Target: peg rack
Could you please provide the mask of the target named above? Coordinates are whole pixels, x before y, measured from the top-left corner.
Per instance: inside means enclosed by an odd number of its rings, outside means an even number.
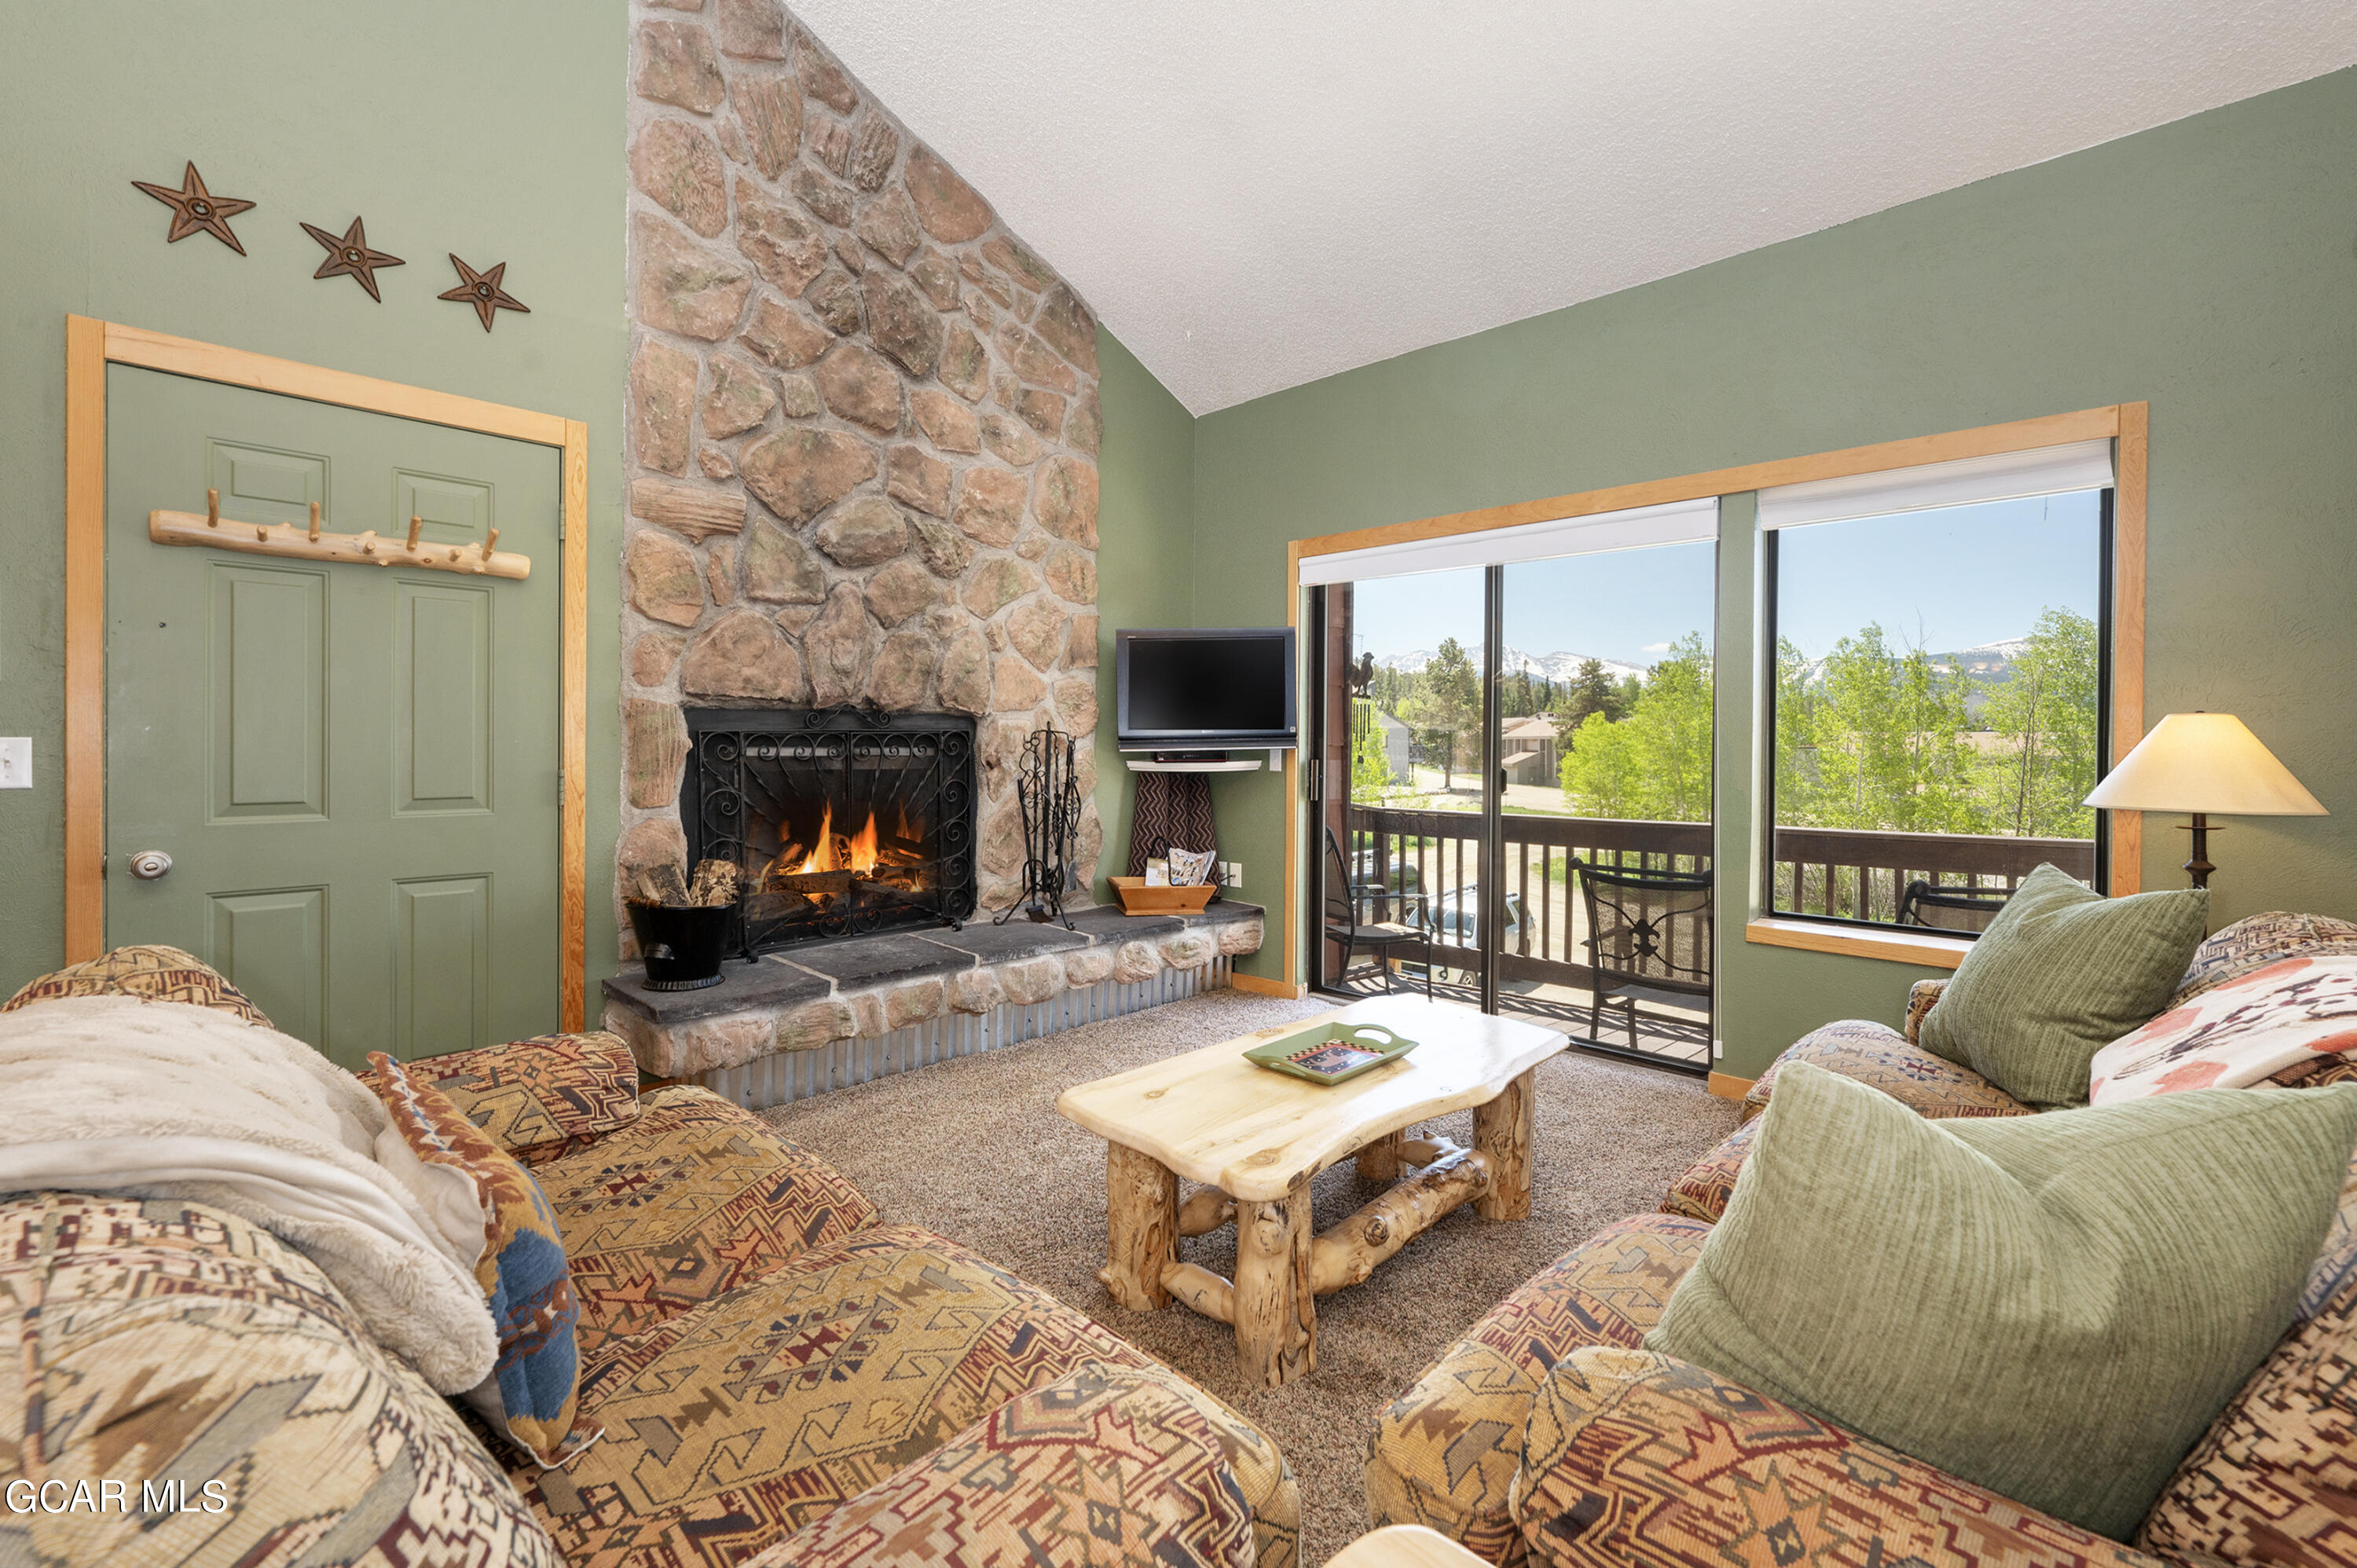
[[[413,516],[406,538],[381,537],[371,530],[356,534],[321,532],[319,503],[311,502],[308,526],[238,522],[220,518],[218,490],[208,490],[208,510],[202,514],[158,509],[150,512],[148,530],[151,541],[163,545],[207,547],[297,559],[429,570],[521,580],[528,578],[533,565],[528,555],[496,550],[498,530],[492,528],[484,542],[468,545],[420,544],[420,519]]]

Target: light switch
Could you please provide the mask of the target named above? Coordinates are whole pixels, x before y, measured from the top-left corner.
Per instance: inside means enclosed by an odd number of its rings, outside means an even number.
[[[26,736],[0,737],[0,789],[28,789],[32,787],[31,766],[32,756],[30,738]]]

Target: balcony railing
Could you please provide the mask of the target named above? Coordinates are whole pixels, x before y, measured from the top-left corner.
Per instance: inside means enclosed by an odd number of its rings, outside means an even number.
[[[1570,863],[1574,861],[1630,869],[1709,870],[1712,830],[1708,824],[1508,813],[1504,818],[1506,894],[1512,897],[1507,940],[1500,956],[1500,978],[1590,989],[1596,976],[1586,960],[1586,924]],[[1478,921],[1481,819],[1473,813],[1353,807],[1347,813],[1353,880],[1423,894],[1422,900],[1379,900],[1361,915],[1397,920],[1432,931],[1429,957],[1446,967],[1473,969],[1480,962]],[[1684,941],[1708,944],[1708,932],[1680,933]],[[1423,962],[1427,954],[1402,947],[1398,956]]]
[[[1502,819],[1509,929],[1500,959],[1501,978],[1590,989],[1596,976],[1587,962],[1586,921],[1570,862],[1625,868],[1706,872],[1711,867],[1712,827],[1704,823],[1595,819],[1509,812]],[[2093,878],[2093,844],[2086,840],[1781,828],[1775,832],[1774,903],[1777,910],[1887,922],[1895,919],[1908,883],[1919,878],[1944,887],[2012,888],[2040,864],[2049,862],[2083,881]],[[1481,819],[1473,813],[1351,806],[1346,817],[1352,880],[1422,895],[1421,899],[1372,897],[1361,907],[1361,918],[1398,920],[1431,932],[1426,950],[1395,949],[1402,958],[1468,970],[1478,967]],[[1707,931],[1679,934],[1679,939],[1708,943]]]
[[[1887,922],[1896,920],[1907,884],[1920,878],[1938,886],[2010,890],[2040,864],[2050,863],[2074,877],[2092,883],[2094,874],[2094,844],[2089,840],[1779,827],[1775,834],[1773,908],[1778,911]]]

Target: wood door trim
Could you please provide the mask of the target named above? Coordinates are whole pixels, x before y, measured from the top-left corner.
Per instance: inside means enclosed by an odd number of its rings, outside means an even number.
[[[560,1028],[578,1031],[586,1017],[586,769],[587,606],[587,427],[586,423],[71,315],[67,317],[66,403],[64,888],[65,960],[73,963],[99,957],[104,947],[105,715],[104,712],[106,365],[124,364],[554,447],[561,452],[560,733]]]
[[[172,373],[560,448],[565,446],[567,421],[562,417],[176,337],[109,322],[100,324],[105,338],[105,360]]]
[[[1298,628],[1301,607],[1300,564],[1305,557],[1481,532],[1642,506],[1719,497],[1783,485],[2102,438],[2115,439],[2113,581],[2112,759],[2115,765],[2143,736],[2148,403],[2138,401],[1765,462],[1291,541],[1286,545],[1287,625]],[[1308,872],[1298,862],[1299,820],[1307,810],[1296,783],[1294,754],[1287,754],[1285,822],[1286,875],[1282,979],[1298,984],[1305,959],[1296,897]],[[2140,890],[2141,813],[2109,812],[2110,893],[2117,896]],[[1817,945],[1748,934],[1762,921],[1746,928],[1749,940],[1792,946]]]

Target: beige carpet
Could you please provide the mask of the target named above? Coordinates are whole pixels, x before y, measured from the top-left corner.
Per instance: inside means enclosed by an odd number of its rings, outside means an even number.
[[[1372,1417],[1485,1310],[1541,1267],[1614,1218],[1654,1208],[1670,1182],[1735,1125],[1736,1107],[1692,1079],[1590,1056],[1559,1055],[1538,1069],[1535,1206],[1530,1221],[1489,1225],[1463,1208],[1415,1240],[1364,1283],[1319,1299],[1318,1371],[1281,1390],[1245,1389],[1236,1375],[1231,1330],[1178,1306],[1143,1314],[1116,1307],[1094,1276],[1103,1261],[1103,1144],[1054,1113],[1053,1100],[1064,1087],[1325,1009],[1324,1004],[1219,993],[887,1079],[763,1113],[784,1135],[826,1158],[865,1191],[888,1221],[919,1223],[961,1241],[1032,1282],[1194,1379],[1258,1423],[1282,1448],[1300,1478],[1305,1498],[1304,1563],[1319,1564],[1366,1529],[1361,1460]],[[1318,1225],[1332,1224],[1370,1197],[1347,1161],[1316,1182]],[[1225,1274],[1232,1266],[1232,1230],[1181,1243],[1186,1257]],[[1432,1123],[1469,1144],[1469,1112]]]

